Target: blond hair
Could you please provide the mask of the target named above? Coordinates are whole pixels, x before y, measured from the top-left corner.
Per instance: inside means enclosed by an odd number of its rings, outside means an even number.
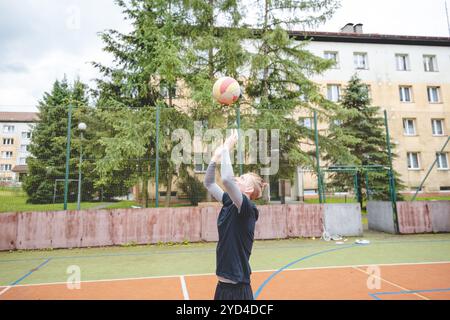
[[[264,189],[267,185],[267,184],[258,174],[254,173],[246,173],[248,174],[244,174],[244,176],[246,175],[250,177],[253,185],[254,190],[250,197],[252,201],[253,200],[256,200],[260,198],[261,198]]]

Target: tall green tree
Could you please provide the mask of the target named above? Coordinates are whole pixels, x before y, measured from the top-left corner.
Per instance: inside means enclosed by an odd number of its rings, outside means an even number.
[[[77,125],[88,111],[88,98],[86,85],[79,81],[75,81],[73,86],[68,85],[66,78],[61,81],[55,81],[51,91],[45,94],[38,107],[40,120],[34,128],[32,134],[32,139],[29,149],[31,156],[27,159],[28,173],[23,182],[23,187],[28,195],[28,201],[32,203],[49,203],[53,202],[55,179],[64,179],[67,136],[68,108],[69,102],[73,106],[71,155],[70,162],[70,179],[77,179],[79,165],[78,161],[80,143],[86,144],[86,140],[80,141]],[[96,191],[93,185],[96,176],[87,171],[84,175],[82,189],[84,200],[92,199]],[[71,200],[76,200],[77,183],[69,183]],[[57,186],[57,201],[61,201],[63,186],[61,182]],[[87,159],[84,165],[88,168],[91,164]]]
[[[304,39],[295,39],[289,35],[289,29],[295,28],[300,29],[317,26],[331,17],[339,5],[339,1],[325,0],[299,1],[281,0],[277,1],[269,0],[256,1],[252,7],[258,10],[257,28],[252,47],[249,51],[251,59],[249,81],[246,91],[253,107],[257,111],[244,118],[244,125],[256,124],[259,129],[280,129],[280,170],[276,175],[271,177],[271,181],[275,182],[279,179],[292,179],[298,166],[314,168],[316,165],[314,149],[302,150],[299,146],[300,141],[312,143],[314,139],[314,128],[309,129],[298,124],[297,119],[299,114],[311,117],[316,110],[321,121],[326,121],[336,114],[339,106],[327,100],[321,93],[319,85],[310,80],[311,76],[321,74],[332,66],[332,62],[314,55],[307,48],[309,41]],[[320,144],[322,153],[338,153],[350,158],[346,150],[331,142],[327,137],[320,133]]]
[[[141,182],[145,207],[149,205],[148,186],[150,180],[155,181],[156,129],[156,106],[161,109],[159,154],[161,159],[159,176],[166,187],[166,205],[169,205],[172,186],[172,178],[176,170],[170,159],[172,144],[170,137],[166,133],[186,125],[187,115],[179,110],[176,101],[177,85],[183,71],[182,38],[178,35],[185,22],[184,2],[175,0],[168,1],[158,0],[126,1],[115,1],[122,9],[126,18],[132,22],[133,30],[126,35],[114,30],[107,30],[100,35],[105,44],[104,50],[112,54],[116,60],[113,66],[105,66],[99,63],[93,63],[104,74],[104,79],[98,79],[97,107],[99,111],[98,115],[104,125],[98,136],[98,148],[102,154],[96,169],[102,177],[102,185],[115,178],[125,178],[128,185]],[[127,168],[126,177],[116,176],[115,172],[122,171]]]
[[[350,153],[355,156],[353,162],[349,163],[338,154],[328,155],[327,159],[336,167],[344,165],[364,166],[377,165],[385,168],[389,166],[388,152],[386,145],[386,134],[384,122],[380,108],[376,106],[372,106],[368,88],[361,80],[356,73],[350,80],[342,98],[341,104],[343,108],[353,111],[345,117],[330,123],[329,138],[348,149]],[[340,191],[347,190],[353,190],[359,196],[358,200],[362,206],[364,197],[374,199],[389,200],[389,181],[387,171],[383,170],[381,171],[371,171],[366,174],[362,171],[357,171],[357,185],[354,184],[354,178],[352,174],[334,174],[328,186]],[[394,171],[394,174],[397,191],[402,189],[403,186],[398,173]],[[368,181],[368,190],[365,182]],[[400,194],[396,197],[401,198]]]

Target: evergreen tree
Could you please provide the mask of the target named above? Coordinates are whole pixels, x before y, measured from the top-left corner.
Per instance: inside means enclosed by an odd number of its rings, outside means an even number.
[[[368,88],[365,84],[361,82],[360,78],[355,74],[350,80],[342,98],[341,104],[343,108],[353,111],[343,118],[330,124],[329,138],[348,149],[351,154],[355,157],[353,162],[349,163],[338,154],[330,155],[326,157],[336,168],[343,165],[366,166],[372,165],[384,167],[389,167],[388,155],[386,145],[386,135],[384,121],[379,107],[371,105]],[[333,174],[329,186],[337,191],[353,190],[359,196],[358,200],[362,208],[363,196],[368,197],[368,192],[371,199],[389,200],[389,181],[388,174],[386,170],[380,171],[369,171],[366,176],[363,171],[357,171],[357,183],[355,191],[354,177],[350,174],[339,173]],[[394,172],[395,181],[397,190],[401,190],[403,186],[398,173]],[[369,191],[366,187],[366,179],[369,184]],[[400,199],[400,194],[396,196]]]
[[[32,156],[27,159],[28,173],[24,180],[23,187],[28,195],[28,202],[35,203],[49,203],[53,202],[55,179],[63,179],[65,174],[68,112],[68,106],[70,102],[73,107],[72,127],[71,131],[72,135],[70,166],[71,179],[77,179],[80,140],[77,127],[83,116],[88,111],[87,102],[86,85],[76,80],[72,87],[68,85],[67,79],[54,82],[51,92],[45,94],[38,107],[40,120],[34,128],[32,134],[32,139],[29,149]],[[93,199],[94,193],[93,181],[95,177],[87,171],[83,179],[82,194],[83,200]],[[69,183],[71,200],[75,200],[77,193],[77,183]],[[56,201],[62,201],[63,184],[60,182],[57,186]],[[89,167],[89,161],[85,161],[85,166]]]
[[[338,6],[338,1],[321,0],[309,1],[281,1],[264,0],[256,2],[253,7],[258,9],[259,16],[255,33],[253,47],[249,52],[251,57],[250,76],[246,91],[256,112],[244,117],[244,125],[255,123],[259,129],[280,129],[280,169],[277,175],[271,177],[271,181],[275,182],[279,179],[293,179],[296,168],[300,166],[312,168],[316,166],[314,149],[302,150],[299,146],[299,142],[314,143],[314,128],[307,128],[299,125],[296,119],[300,113],[311,118],[315,110],[318,114],[320,121],[327,121],[338,112],[338,106],[328,100],[321,94],[319,85],[310,80],[311,76],[321,74],[332,66],[332,62],[314,55],[307,48],[309,40],[297,40],[290,36],[288,30],[292,28],[314,27],[327,20],[334,12]],[[322,153],[340,154],[344,157],[352,158],[344,148],[334,143],[321,134],[319,139]]]
[[[104,128],[99,131],[97,140],[100,160],[97,164],[96,170],[102,178],[101,183],[104,185],[115,179],[124,179],[129,186],[141,181],[142,187],[142,197],[146,207],[149,203],[147,186],[152,176],[155,181],[156,127],[156,106],[161,107],[159,152],[160,156],[160,174],[161,182],[166,185],[166,205],[169,205],[172,186],[172,179],[175,173],[174,164],[170,161],[172,142],[167,133],[177,128],[187,127],[188,115],[180,111],[175,100],[181,96],[175,97],[176,89],[183,67],[182,54],[182,40],[179,35],[185,18],[184,2],[177,0],[166,1],[160,0],[124,1],[120,0],[115,2],[122,8],[126,18],[133,22],[133,30],[128,34],[122,34],[115,30],[109,30],[100,35],[105,44],[104,49],[115,57],[115,65],[110,67],[94,63],[106,78],[97,80],[99,89],[97,95],[98,117]],[[126,170],[126,174],[118,175],[115,174]]]

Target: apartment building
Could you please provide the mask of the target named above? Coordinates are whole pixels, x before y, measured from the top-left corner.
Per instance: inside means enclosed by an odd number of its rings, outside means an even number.
[[[320,76],[315,76],[312,80],[322,85],[323,94],[333,101],[339,101],[347,82],[356,72],[368,88],[373,105],[379,106],[382,112],[387,111],[391,140],[394,145],[396,157],[393,164],[395,170],[399,172],[408,192],[413,192],[417,189],[435,160],[436,164],[426,181],[422,190],[425,194],[450,191],[450,144],[441,152],[449,134],[450,126],[450,38],[369,34],[363,33],[362,24],[348,24],[339,32],[334,33],[324,32],[310,32],[306,34],[313,39],[308,49],[316,55],[335,61],[334,67]],[[296,200],[306,194],[313,194],[317,192],[317,177],[300,167],[295,182],[290,188],[291,198]],[[300,125],[312,126],[312,122],[310,116],[300,120]],[[293,32],[293,36],[300,40],[304,38],[304,34]],[[327,124],[321,124],[318,129],[326,131]]]
[[[27,172],[27,165],[26,160],[30,155],[28,147],[31,141],[32,129],[35,124],[38,120],[38,113],[18,112],[0,112],[0,182],[13,183],[20,182],[21,176]]]

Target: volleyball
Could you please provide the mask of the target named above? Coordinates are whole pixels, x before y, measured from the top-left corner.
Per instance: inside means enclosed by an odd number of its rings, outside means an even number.
[[[223,77],[218,79],[215,83],[213,87],[213,96],[215,100],[224,105],[231,105],[239,99],[241,92],[239,83],[234,79],[230,77]]]

